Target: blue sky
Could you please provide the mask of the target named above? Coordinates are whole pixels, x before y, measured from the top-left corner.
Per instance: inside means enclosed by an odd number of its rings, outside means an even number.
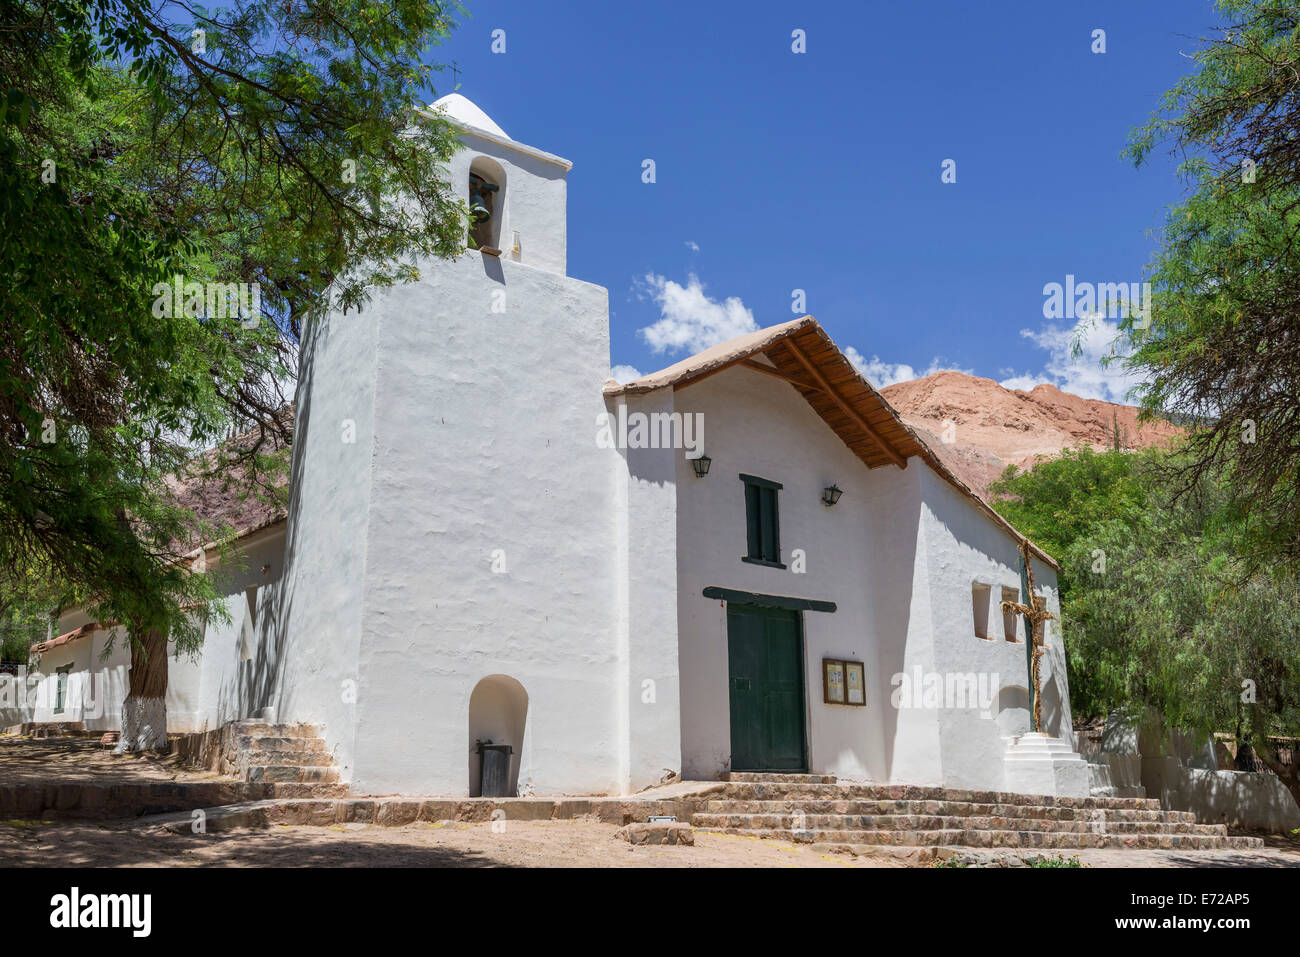
[[[807,308],[878,385],[947,366],[1023,387],[1046,380],[1091,397],[1119,399],[1132,381],[1096,362],[1110,342],[1109,326],[1094,321],[1077,362],[1067,355],[1074,319],[1045,320],[1043,286],[1052,282],[1137,282],[1150,260],[1166,210],[1184,193],[1167,155],[1138,171],[1120,157],[1130,129],[1151,114],[1161,94],[1192,67],[1186,56],[1218,20],[1207,0],[1030,0],[788,4],[757,2],[537,2],[533,0],[469,0],[469,14],[433,60],[457,63],[460,88],[514,138],[574,161],[569,178],[569,274],[609,288],[613,364],[650,372],[722,337],[792,319],[793,290],[805,290]],[[956,183],[940,181],[946,159],[956,161]],[[806,53],[791,51],[795,29],[806,31]],[[1095,29],[1105,30],[1106,53],[1091,52]],[[492,53],[493,30],[505,30],[505,53]],[[654,159],[656,182],[642,182],[643,160]],[[447,72],[435,93],[452,91]]]

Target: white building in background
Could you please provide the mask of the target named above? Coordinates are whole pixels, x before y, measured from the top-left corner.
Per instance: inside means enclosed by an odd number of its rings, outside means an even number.
[[[172,730],[210,729],[247,716],[318,724],[354,793],[478,794],[478,742],[511,746],[510,783],[521,793],[630,793],[673,778],[712,779],[729,770],[804,770],[869,781],[1087,795],[1087,767],[1073,752],[1064,649],[1054,621],[1048,622],[1042,684],[1047,738],[1024,736],[1029,727],[1025,647],[997,604],[1019,596],[1019,535],[952,475],[858,373],[811,316],[746,335],[623,386],[610,380],[608,292],[566,274],[566,160],[512,140],[474,105],[454,94],[433,105],[461,127],[463,147],[448,168],[454,188],[490,215],[472,228],[472,249],[454,261],[421,262],[421,281],[380,292],[362,314],[332,315],[307,329],[301,353],[289,515],[240,539],[252,558],[227,587],[233,622],[208,634],[200,660],[173,669]],[[1058,611],[1054,562],[1034,550],[1035,571],[1049,610]]]
[[[265,509],[263,517],[239,530],[229,568],[222,565],[216,549],[208,551],[208,570],[220,587],[227,621],[211,615],[203,623],[203,647],[199,656],[177,655],[174,642],[169,645],[167,708],[168,732],[177,733],[203,731],[249,715],[264,706],[269,694],[269,671],[260,659],[272,645],[274,617],[284,551],[285,516],[274,509]],[[120,731],[122,702],[129,691],[130,645],[123,625],[93,621],[82,608],[65,610],[57,619],[58,636],[31,646],[28,671],[20,677],[0,677],[0,728],[26,723],[81,725],[87,731]]]

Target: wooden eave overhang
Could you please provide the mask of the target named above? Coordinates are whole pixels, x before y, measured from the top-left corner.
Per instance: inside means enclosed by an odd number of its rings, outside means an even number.
[[[909,458],[920,458],[1016,540],[1027,542],[1034,554],[1058,572],[1060,566],[1047,553],[1023,536],[952,472],[855,367],[812,316],[807,316],[724,342],[655,373],[621,384],[610,379],[604,386],[605,396],[633,395],[670,387],[679,391],[736,365],[786,382],[800,394],[852,452],[870,469],[890,465],[906,469]]]

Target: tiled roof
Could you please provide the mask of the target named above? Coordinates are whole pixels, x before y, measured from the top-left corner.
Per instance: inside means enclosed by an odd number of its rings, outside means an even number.
[[[91,635],[98,630],[116,627],[116,623],[101,624],[97,622],[90,622],[59,636],[30,646],[30,654],[40,654],[61,646]]]

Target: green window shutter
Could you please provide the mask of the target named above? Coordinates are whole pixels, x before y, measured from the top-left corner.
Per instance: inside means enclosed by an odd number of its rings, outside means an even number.
[[[752,558],[761,558],[762,546],[760,527],[760,516],[761,512],[760,497],[761,489],[757,486],[750,484],[745,485],[747,528],[747,555]]]
[[[746,560],[763,564],[780,565],[779,522],[778,509],[778,491],[782,488],[782,484],[742,473],[740,477],[745,486],[747,533],[747,549]]]
[[[780,562],[779,529],[777,507],[777,490],[764,488],[761,492],[761,499],[762,507],[761,520],[763,553],[761,557],[765,560],[775,562]]]

